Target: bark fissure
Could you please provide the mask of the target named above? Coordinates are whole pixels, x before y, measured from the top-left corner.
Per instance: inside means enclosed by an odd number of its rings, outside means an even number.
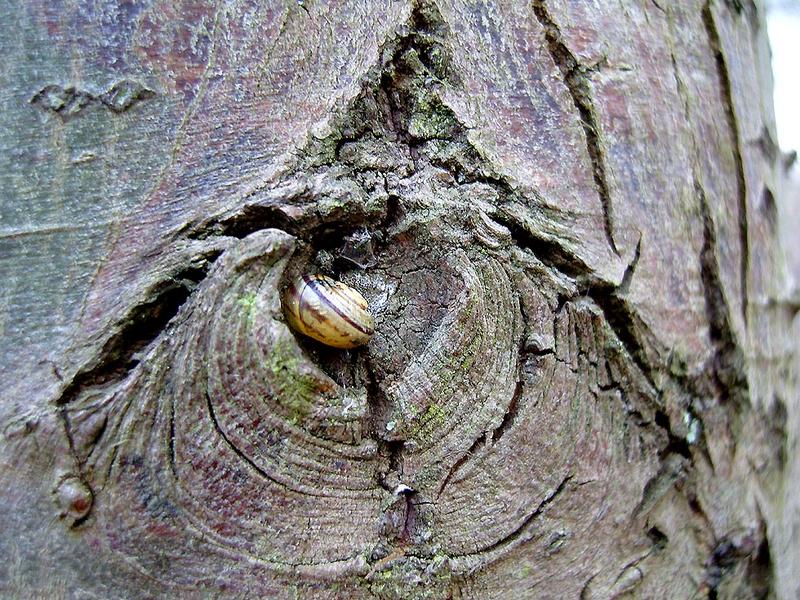
[[[624,294],[628,292],[637,266],[640,259],[642,247],[643,236],[640,234],[637,244],[635,248],[634,255],[632,259],[625,269],[622,280],[619,286],[618,291],[619,294]]]
[[[466,452],[454,463],[441,483],[436,495],[437,499],[439,498],[453,477],[470,458],[473,457],[480,447],[486,444],[486,432],[477,438]]]
[[[656,372],[660,371],[656,366],[652,365],[647,355],[645,344],[642,340],[637,328],[648,332],[647,325],[642,321],[628,303],[618,295],[616,289],[598,286],[585,291],[587,295],[592,299],[603,312],[605,320],[623,346],[627,354],[634,362],[653,390],[660,390],[656,382]]]
[[[200,224],[185,232],[185,238],[201,240],[211,237],[227,237],[242,239],[256,232],[264,229],[273,228],[288,232],[293,235],[301,235],[302,225],[289,216],[277,206],[256,204],[244,204],[233,216],[216,217]]]
[[[587,279],[600,285],[599,281],[590,277],[590,268],[577,257],[564,248],[556,241],[535,234],[518,221],[512,213],[502,211],[494,217],[495,221],[508,229],[516,245],[532,252],[534,256],[547,266],[573,279]]]
[[[712,374],[721,400],[732,399],[738,404],[747,403],[747,392],[748,384],[743,371],[744,359],[729,320],[729,307],[724,295],[716,254],[716,233],[705,193],[699,182],[695,182],[695,190],[700,207],[703,220],[703,243],[700,256],[701,274],[705,298],[705,305],[709,326],[709,334],[714,350],[714,363],[712,367]]]
[[[706,561],[704,577],[700,587],[706,593],[709,600],[716,600],[719,596],[720,588],[727,577],[737,570],[742,570],[750,588],[754,593],[754,597],[761,598],[768,597],[772,584],[771,558],[768,541],[763,531],[764,523],[760,521],[757,529],[740,531],[725,536],[716,542]]]
[[[591,276],[589,267],[583,264],[573,255],[565,251],[557,243],[537,237],[514,220],[512,215],[498,215],[495,220],[507,228],[518,246],[529,250],[547,266],[581,283],[577,297],[588,296],[601,308],[607,322],[625,348],[627,353],[635,362],[654,390],[659,388],[655,383],[655,368],[648,359],[644,344],[636,327],[646,330],[646,325],[625,300],[621,297],[629,288],[641,255],[643,239],[640,234],[634,254],[624,273],[623,278],[619,286],[614,287]],[[561,305],[565,302],[573,298],[564,298]],[[560,307],[554,312],[559,313]]]
[[[571,480],[573,475],[568,473],[560,482],[538,505],[535,510],[522,521],[519,526],[507,535],[485,548],[481,549],[479,553],[487,554],[502,548],[512,545],[524,535],[531,527],[536,520],[547,508],[551,504],[564,492],[567,485]]]
[[[284,483],[274,478],[260,467],[235,444],[229,438],[220,425],[210,397],[206,391],[205,395],[206,405],[209,417],[217,434],[224,442],[229,449],[235,453],[237,457],[266,480],[285,489],[292,489]]]
[[[669,451],[669,444],[660,454],[660,463],[658,471],[647,481],[642,491],[641,499],[632,512],[633,518],[635,519],[650,512],[657,502],[674,487],[677,483],[685,481],[688,475],[688,471],[691,466],[691,459],[678,452]]]
[[[748,276],[750,260],[750,253],[748,233],[747,190],[738,121],[735,111],[731,81],[718,30],[712,8],[712,1],[707,1],[701,13],[710,45],[714,53],[721,92],[721,98],[731,136],[731,150],[734,158],[737,195],[738,224],[740,248],[740,281],[742,316],[746,325],[748,321]]]
[[[562,75],[575,107],[579,113],[586,140],[588,154],[592,164],[594,179],[603,210],[605,237],[615,254],[620,255],[614,240],[612,206],[610,190],[606,174],[606,160],[588,78],[588,69],[582,66],[564,42],[559,26],[553,19],[544,0],[533,0],[532,6],[534,13],[544,30],[549,52]]]
[[[499,442],[509,428],[514,424],[520,409],[520,401],[523,390],[523,383],[520,376],[517,382],[510,402],[501,422],[491,433],[492,444]]]
[[[60,405],[68,404],[88,388],[105,385],[111,382],[121,380],[139,364],[138,354],[153,343],[192,295],[220,254],[216,249],[203,257],[200,262],[183,268],[170,277],[157,282],[152,288],[144,292],[142,301],[131,307],[126,314],[115,326],[115,334],[108,339],[92,362],[77,372],[65,385],[56,402]]]
[[[662,461],[670,454],[675,454],[682,457],[687,460],[692,461],[693,459],[689,444],[686,439],[676,435],[672,429],[668,415],[662,410],[657,410],[655,414],[655,424],[662,428],[668,434],[668,444],[661,450],[660,455]]]
[[[726,394],[740,401],[746,401],[748,384],[742,370],[744,359],[730,321],[731,315],[719,271],[717,252],[716,227],[705,191],[698,175],[698,140],[693,135],[690,139],[695,160],[692,166],[693,188],[702,220],[702,244],[699,257],[700,273],[705,305],[705,312],[709,327],[709,336],[714,353],[710,376],[711,382],[719,396],[724,399]],[[709,3],[707,3],[703,13],[704,26],[715,53],[721,85],[726,92],[726,113],[732,133],[738,158],[737,165],[738,177],[743,178],[743,171],[739,149],[737,124],[732,111],[730,83],[727,74],[722,72],[726,67],[719,45],[720,41]],[[692,111],[686,86],[681,78],[677,60],[673,51],[671,58],[676,90],[683,103],[684,114],[689,122],[692,118]],[[697,396],[703,396],[707,387],[701,380],[680,382],[683,386],[692,389]],[[747,210],[740,202],[746,198],[743,182],[736,183],[740,201],[739,210]],[[746,278],[746,268],[742,267],[741,271]]]

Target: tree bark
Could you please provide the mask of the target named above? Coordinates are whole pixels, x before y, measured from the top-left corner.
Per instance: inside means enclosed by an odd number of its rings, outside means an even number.
[[[2,395],[0,590],[10,597],[543,598],[800,598],[798,348],[797,194],[775,142],[768,49],[761,4],[740,1],[591,3],[561,0],[459,0],[79,3],[14,0],[0,8],[3,46],[1,267]],[[363,292],[376,316],[376,334],[365,348],[338,352],[297,336],[285,325],[279,292],[296,273],[331,274]]]

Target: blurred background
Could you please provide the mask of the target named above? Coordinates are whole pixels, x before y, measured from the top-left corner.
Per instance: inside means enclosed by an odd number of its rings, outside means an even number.
[[[774,101],[778,143],[784,153],[796,152],[800,155],[800,0],[766,0],[768,36],[771,48],[774,83]],[[796,159],[781,186],[779,230],[786,259],[786,280],[782,286],[781,299],[795,306],[800,306],[800,165]],[[800,327],[798,319],[796,327]]]
[[[775,87],[774,96],[778,141],[782,151],[800,151],[800,0],[767,0],[767,17],[768,33],[770,40]]]

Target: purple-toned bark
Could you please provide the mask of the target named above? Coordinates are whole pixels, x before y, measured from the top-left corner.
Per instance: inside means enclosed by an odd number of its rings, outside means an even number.
[[[766,36],[760,7],[750,2],[417,1],[153,2],[135,3],[15,2],[0,10],[4,54],[0,175],[7,191],[0,214],[2,397],[0,590],[13,597],[194,598],[212,597],[339,598],[794,598],[798,591],[798,411],[798,297],[791,229],[780,224],[792,211],[783,158],[775,145]],[[302,272],[330,274],[362,292],[377,320],[368,346],[343,352],[294,335],[281,312],[280,291]]]

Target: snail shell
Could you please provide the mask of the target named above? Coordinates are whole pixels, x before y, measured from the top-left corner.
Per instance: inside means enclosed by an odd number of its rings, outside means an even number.
[[[322,343],[337,348],[353,348],[367,343],[374,332],[374,318],[369,312],[367,302],[359,292],[344,284],[322,275],[303,275],[294,281],[286,290],[282,297],[284,310],[287,320],[293,329]]]

